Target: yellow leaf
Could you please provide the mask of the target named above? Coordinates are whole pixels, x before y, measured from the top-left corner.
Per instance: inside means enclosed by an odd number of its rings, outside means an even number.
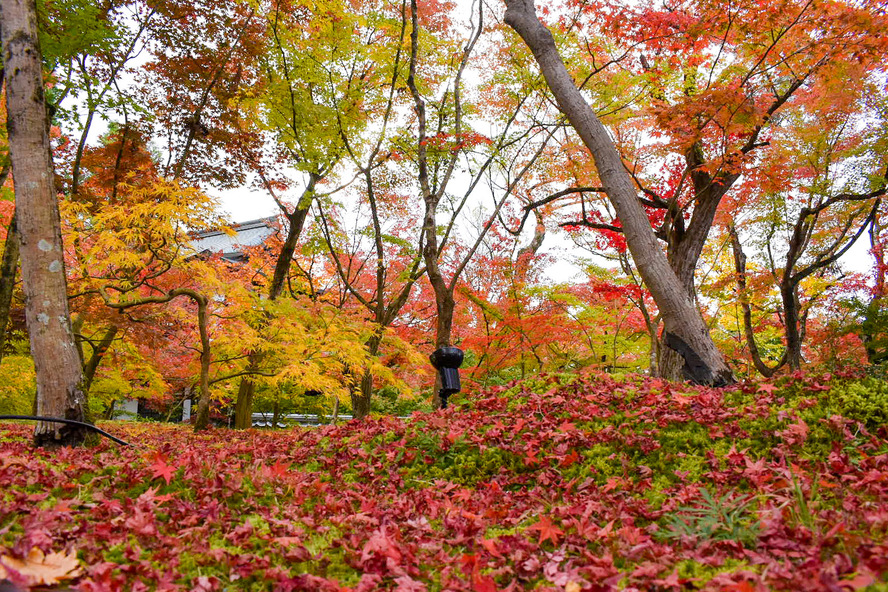
[[[12,569],[28,579],[29,586],[38,586],[55,584],[67,579],[75,578],[82,573],[76,553],[73,549],[70,553],[59,553],[55,552],[44,555],[43,551],[35,547],[29,552],[28,556],[21,560],[6,556],[0,556],[0,577],[4,576],[7,568]]]

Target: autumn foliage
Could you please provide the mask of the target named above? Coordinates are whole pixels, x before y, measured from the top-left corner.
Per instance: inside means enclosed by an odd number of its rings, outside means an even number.
[[[40,450],[29,445],[28,425],[0,424],[0,580],[31,591],[67,585],[86,592],[164,590],[404,590],[729,590],[888,590],[888,314],[885,307],[888,123],[886,8],[876,1],[699,0],[669,1],[564,0],[537,7],[577,90],[602,123],[650,246],[676,280],[680,299],[742,382],[721,390],[674,383],[686,361],[664,343],[667,307],[657,303],[630,253],[632,227],[618,217],[589,151],[566,121],[529,50],[504,22],[504,5],[441,0],[389,2],[312,0],[49,0],[37,3],[71,324],[92,419],[134,446],[101,442],[85,449]],[[5,127],[0,123],[0,237],[5,241],[0,294],[0,413],[25,414],[33,410],[35,362],[27,347],[13,223],[15,187]],[[216,194],[234,188],[275,210],[260,222],[267,236],[224,253],[195,247],[210,231],[235,240]],[[462,388],[447,411],[432,411],[436,395],[428,353],[447,343],[465,349]],[[138,399],[142,413],[177,421],[187,399],[198,406],[196,427],[108,421],[124,399]],[[332,425],[271,431],[249,430],[253,412],[311,412]],[[340,411],[362,420],[336,425]]]

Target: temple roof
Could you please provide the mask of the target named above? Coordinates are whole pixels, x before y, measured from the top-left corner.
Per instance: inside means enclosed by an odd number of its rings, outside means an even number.
[[[235,231],[235,235],[231,236],[219,230],[212,230],[195,233],[192,247],[199,253],[220,253],[224,259],[235,261],[243,259],[243,247],[249,247],[261,245],[276,231],[275,224],[277,218],[269,217],[231,225],[231,229]]]

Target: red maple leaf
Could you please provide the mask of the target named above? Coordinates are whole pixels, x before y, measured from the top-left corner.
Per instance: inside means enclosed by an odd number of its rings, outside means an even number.
[[[536,450],[531,450],[529,447],[525,453],[524,460],[525,466],[530,466],[535,464],[539,464],[539,460],[536,456],[539,452]]]
[[[125,526],[133,532],[147,536],[153,536],[157,534],[157,530],[155,524],[155,516],[153,512],[141,510],[137,508],[125,521]]]
[[[546,540],[551,540],[555,546],[558,544],[559,536],[564,534],[563,530],[554,525],[552,521],[547,516],[542,516],[537,523],[529,527],[529,530],[538,530],[540,534],[538,542],[540,545]]]
[[[480,540],[480,544],[492,555],[499,558],[503,557],[502,553],[498,549],[495,541],[490,539],[482,539]]]
[[[152,479],[161,477],[165,480],[166,484],[169,484],[175,472],[175,467],[171,466],[167,461],[168,459],[162,453],[156,453],[154,457],[154,461],[150,466],[153,472],[152,475]]]
[[[745,579],[744,581],[733,584],[725,588],[725,592],[755,592],[756,588],[755,584]]]
[[[571,465],[580,460],[580,456],[578,455],[577,451],[572,449],[570,453],[561,460],[560,465],[562,468],[567,467]]]
[[[278,460],[272,465],[268,467],[268,472],[269,476],[279,478],[285,476],[289,470],[291,465],[289,464],[285,464]]]
[[[498,589],[492,577],[488,576],[480,576],[473,577],[473,588],[474,592],[497,592]]]

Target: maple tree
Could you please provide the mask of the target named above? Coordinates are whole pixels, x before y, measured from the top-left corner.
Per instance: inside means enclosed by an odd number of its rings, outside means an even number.
[[[229,187],[242,185],[251,170],[260,137],[257,131],[243,122],[247,117],[244,96],[258,82],[256,61],[261,52],[263,40],[263,22],[256,6],[240,1],[223,4],[207,1],[168,0],[144,5],[151,18],[148,47],[152,57],[141,69],[137,88],[140,96],[145,99],[156,139],[164,143],[165,159],[161,166],[162,174],[198,186]]]
[[[104,306],[117,311],[127,311],[135,307],[167,303],[182,296],[189,299],[195,304],[200,347],[199,405],[195,425],[198,430],[207,426],[210,400],[209,377],[211,358],[208,321],[209,297],[203,292],[214,287],[212,270],[193,255],[185,244],[188,238],[183,226],[197,227],[214,222],[213,208],[215,204],[193,189],[183,188],[175,183],[158,180],[140,186],[116,186],[112,189],[125,199],[119,208],[106,204],[97,211],[90,211],[90,203],[68,202],[66,220],[75,221],[72,231],[78,234],[75,266],[79,266],[76,289],[79,296],[98,298]],[[103,340],[109,343],[94,346],[94,357],[108,347],[117,330],[113,323]]]
[[[720,206],[745,173],[762,166],[761,157],[779,146],[780,123],[789,114],[802,112],[816,102],[819,108],[833,109],[829,104],[846,105],[869,84],[868,77],[882,68],[878,55],[884,42],[876,10],[868,5],[853,6],[805,3],[789,10],[783,2],[763,5],[739,2],[726,7],[721,3],[695,2],[668,9],[643,3],[630,9],[577,2],[553,21],[559,40],[572,55],[567,68],[607,123],[659,238],[665,242],[670,265],[693,298],[694,272]],[[597,188],[587,182],[585,191],[561,195],[580,202],[581,215],[567,221],[606,233],[623,232],[615,214],[602,204],[586,200]],[[663,346],[658,372],[675,378],[676,354]],[[834,94],[836,73],[856,71],[845,97]],[[764,11],[768,18],[754,17]]]
[[[466,269],[465,283],[456,293],[468,310],[459,317],[461,343],[470,357],[465,369],[467,384],[492,384],[511,378],[522,378],[539,371],[570,371],[582,368],[610,369],[616,371],[639,368],[638,338],[645,334],[645,326],[630,301],[644,296],[632,285],[626,284],[613,277],[612,271],[589,263],[585,268],[588,281],[547,285],[541,277],[553,257],[532,252],[540,241],[541,229],[525,246],[517,239],[500,236],[507,233],[505,229],[493,229],[485,246]]]
[[[744,181],[739,199],[743,204],[728,225],[743,310],[744,330],[754,364],[761,374],[770,375],[784,362],[793,370],[799,369],[803,361],[802,350],[809,314],[820,298],[844,278],[837,271],[837,261],[873,226],[885,189],[885,164],[878,135],[857,131],[856,119],[872,117],[847,103],[834,101],[832,95],[820,96],[816,88],[811,90],[814,112],[801,115],[774,135],[777,146],[769,154],[776,162],[764,159],[762,167]],[[760,269],[769,275],[779,294],[778,316],[784,332],[785,352],[776,365],[769,368],[761,359],[755,344],[745,256],[740,233],[753,229],[759,234]],[[872,92],[872,87],[864,84],[863,89]]]
[[[413,100],[412,110],[415,119],[411,131],[411,144],[406,154],[414,170],[413,185],[422,198],[422,219],[421,250],[427,278],[432,288],[436,305],[435,348],[452,345],[455,293],[465,270],[477,253],[491,229],[500,219],[508,200],[525,190],[536,164],[558,127],[547,129],[535,119],[540,110],[536,81],[516,81],[492,75],[482,83],[480,97],[474,101],[465,100],[472,95],[464,82],[466,72],[483,64],[480,40],[487,27],[484,6],[478,5],[470,16],[467,38],[462,43],[458,62],[453,62],[445,76],[425,78],[425,61],[448,47],[440,35],[436,44],[424,31],[422,11],[413,1],[410,14],[410,56],[406,85]],[[464,248],[457,247],[461,212],[486,183],[493,202]],[[490,130],[485,135],[475,131],[474,116],[487,118]],[[457,188],[454,179],[458,171],[467,177],[465,189]],[[443,87],[443,101],[432,100],[432,92]],[[440,404],[437,388],[434,393],[436,404]],[[439,224],[440,213],[446,222]]]
[[[280,246],[272,277],[267,287],[269,300],[279,297],[290,278],[290,269],[307,217],[323,183],[333,174],[345,154],[348,136],[359,132],[367,122],[360,109],[366,100],[365,93],[373,85],[372,66],[361,55],[368,50],[361,38],[359,14],[337,4],[285,2],[277,1],[268,7],[263,17],[266,21],[266,47],[259,57],[258,69],[261,73],[264,93],[250,92],[248,99],[260,112],[258,128],[272,133],[277,141],[274,153],[278,161],[287,163],[304,177],[300,194],[289,205],[279,192],[300,185],[287,175],[263,162],[255,164],[263,187],[274,200],[286,221],[286,237]],[[236,408],[235,427],[250,428],[252,402],[255,384],[248,376],[240,384]],[[249,361],[252,368],[260,368],[261,360],[255,356]]]
[[[369,245],[365,246],[359,235],[365,232],[358,227],[354,241],[348,237],[344,228],[347,221],[336,215],[343,208],[328,198],[316,205],[322,233],[338,278],[348,296],[356,300],[371,316],[376,329],[365,345],[370,356],[380,355],[383,338],[407,303],[414,285],[425,272],[418,246],[408,256],[407,244],[420,238],[409,230],[419,224],[408,207],[401,204],[405,200],[392,180],[398,174],[390,161],[394,159],[401,130],[396,114],[399,108],[398,96],[406,59],[405,42],[407,27],[407,13],[402,10],[400,15],[377,13],[373,15],[371,32],[380,35],[375,43],[365,49],[368,55],[359,54],[362,60],[361,76],[364,83],[361,109],[371,123],[366,127],[380,130],[356,135],[352,117],[337,116],[337,127],[344,155],[356,170],[360,185],[357,196],[352,191],[346,196],[367,204],[372,235]],[[370,411],[375,378],[368,367],[356,373],[356,385],[351,392],[352,413],[355,418],[365,417]],[[375,260],[375,265],[365,272],[365,260]]]
[[[646,214],[637,200],[636,189],[604,127],[585,101],[564,67],[551,34],[536,18],[532,3],[516,1],[507,3],[506,23],[514,28],[534,53],[550,88],[564,111],[592,154],[606,193],[617,212],[628,247],[639,270],[659,307],[667,332],[673,336],[670,347],[681,353],[684,359],[686,373],[697,381],[714,384],[733,380],[730,370],[715,347],[697,310],[682,291],[680,282],[657,245],[655,235]]]

